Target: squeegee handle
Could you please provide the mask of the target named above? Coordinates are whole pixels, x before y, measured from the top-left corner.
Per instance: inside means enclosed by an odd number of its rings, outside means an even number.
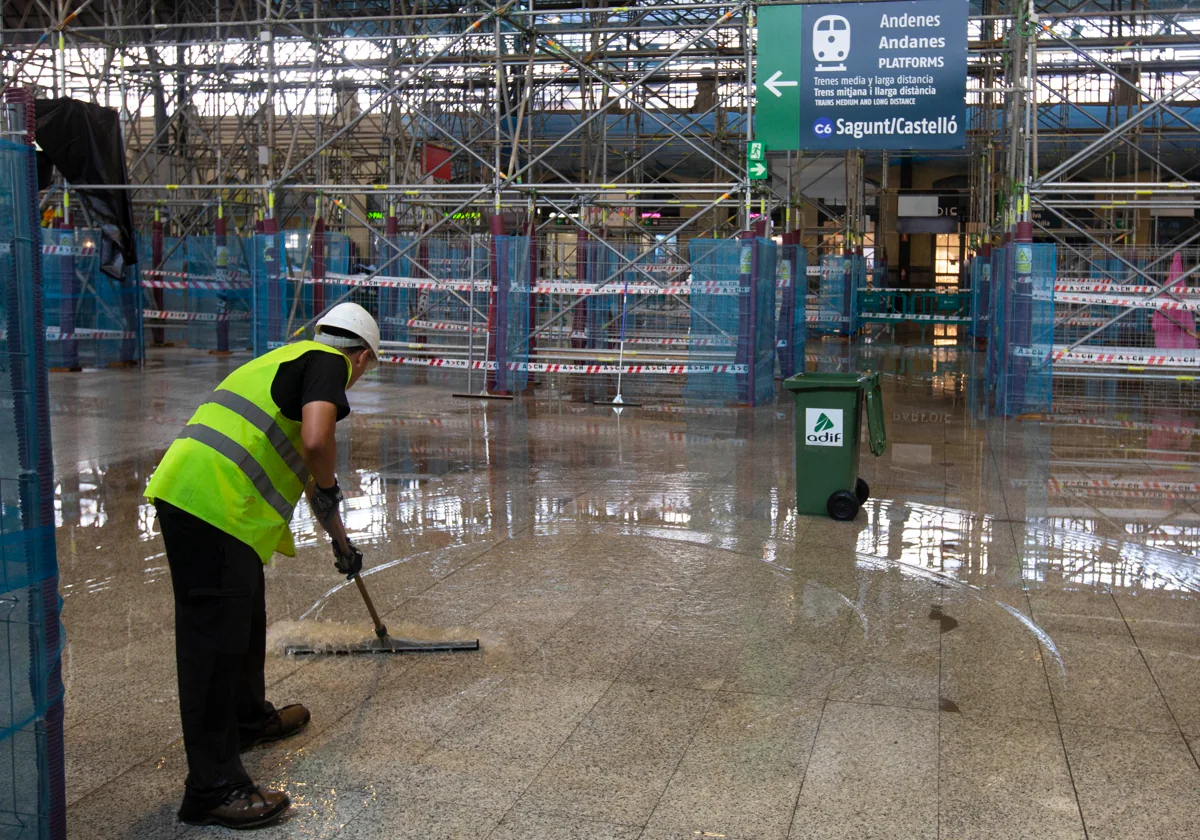
[[[362,597],[373,622],[377,637],[382,638],[387,637],[387,629],[381,620],[363,582],[358,574],[354,574],[353,579]]]

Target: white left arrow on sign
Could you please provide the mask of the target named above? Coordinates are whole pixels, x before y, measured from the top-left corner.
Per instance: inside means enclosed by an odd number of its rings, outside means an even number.
[[[787,81],[781,81],[782,71],[778,70],[763,85],[777,97],[782,97],[781,87],[793,87],[798,86],[798,81],[793,80]]]

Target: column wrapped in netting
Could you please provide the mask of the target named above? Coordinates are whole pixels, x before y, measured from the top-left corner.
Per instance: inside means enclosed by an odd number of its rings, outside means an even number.
[[[479,348],[481,359],[486,345],[488,300],[482,289],[475,289],[476,282],[482,286],[488,275],[491,242],[484,236],[457,235],[450,237],[428,238],[411,251],[418,258],[407,262],[408,276],[427,287],[417,293],[408,324],[412,342],[426,343],[441,351],[437,355],[442,358],[471,356],[465,350]],[[505,277],[514,277],[512,265],[505,265]],[[523,288],[529,287],[527,276]],[[510,253],[506,245],[505,256]]]
[[[156,244],[154,231],[138,240],[143,289],[147,292],[145,298],[144,321],[153,332],[161,331],[168,342],[211,351],[227,352],[244,349],[250,345],[251,302],[252,296],[246,240],[235,235],[219,234],[161,238],[161,245]]]
[[[379,289],[378,294],[379,313],[377,318],[381,333],[381,340],[387,342],[410,342],[410,321],[416,317],[418,292],[414,289],[393,284]],[[412,240],[398,235],[374,237],[373,265],[386,267],[382,273],[399,277],[409,277],[407,252],[411,252]]]
[[[506,245],[501,248],[501,256],[507,260],[508,281],[507,286],[507,307],[506,354],[510,373],[507,382],[509,391],[520,391],[525,389],[529,380],[530,366],[530,265],[532,240],[527,236],[509,236]]]
[[[224,352],[246,349],[249,345],[251,290],[248,264],[244,240],[236,235],[187,236],[185,244],[186,270],[186,310],[188,316],[186,340],[189,347]]]
[[[1009,246],[1012,267],[1009,274],[1009,288],[1005,296],[1004,337],[1004,355],[997,395],[997,405],[1004,415],[1046,412],[1051,408],[1054,310],[1054,288],[1056,265],[1055,244],[1019,242]]]
[[[776,350],[780,376],[786,378],[805,371],[805,350],[807,334],[806,311],[806,282],[807,252],[801,245],[788,243],[780,247],[777,268],[777,288],[778,310],[776,326]]]
[[[77,370],[83,367],[99,367],[137,363],[141,358],[140,293],[137,266],[129,266],[121,279],[115,279],[101,271],[97,246],[99,233],[86,229],[59,228],[40,230],[48,364],[52,369]]]
[[[867,288],[867,278],[868,270],[866,256],[860,250],[849,257],[849,273],[847,293],[849,297],[849,304],[844,309],[844,317],[848,336],[857,333],[859,326],[859,316],[860,308],[858,300],[859,290]]]
[[[822,334],[836,334],[849,335],[853,330],[856,308],[856,290],[852,281],[851,258],[839,255],[825,255],[821,259],[815,330]]]
[[[65,838],[65,783],[63,749],[63,690],[60,659],[62,633],[53,524],[53,475],[50,442],[44,309],[34,150],[31,146],[0,140],[0,283],[4,325],[0,382],[0,476],[0,651],[0,829],[0,836],[50,840]],[[7,124],[15,111],[6,103],[4,120]],[[32,117],[32,100],[27,97],[24,107]],[[24,127],[32,138],[32,124]]]
[[[991,295],[991,274],[992,268],[991,247],[985,244],[971,260],[969,270],[971,289],[971,321],[968,332],[973,339],[987,339],[990,317]]]
[[[758,237],[751,241],[753,274],[749,285],[747,306],[751,331],[747,341],[753,352],[749,361],[753,375],[747,385],[746,400],[751,406],[771,400],[775,396],[776,316],[776,282],[778,251],[779,246],[769,239]]]
[[[313,287],[308,296],[310,303],[308,318],[315,317],[342,300],[358,302],[373,312],[378,304],[376,292],[370,292],[336,281],[349,275],[352,249],[351,241],[346,234],[322,230],[311,235],[300,237],[298,241],[306,244],[303,256],[293,258],[289,247],[289,272],[294,276],[300,276],[302,282]],[[302,269],[297,263],[306,256]],[[284,235],[296,236],[293,231]]]
[[[289,313],[298,314],[296,310],[308,311],[311,307],[311,286],[289,283],[283,267],[283,238],[281,233],[258,233],[249,238],[249,259],[252,289],[252,310],[253,314],[252,347],[254,355],[258,356],[287,343],[286,329]]]
[[[689,256],[692,268],[691,292],[689,296],[690,320],[688,335],[690,352],[704,353],[725,342],[735,342],[739,351],[744,352],[739,342],[742,251],[742,242],[738,240],[716,239],[694,239],[689,242]],[[739,399],[737,370],[744,370],[736,363],[727,367],[733,374],[708,372],[688,373],[684,393],[685,399],[709,402],[734,402]]]
[[[992,248],[991,261],[991,280],[988,329],[987,354],[985,377],[989,391],[998,392],[1004,361],[1004,347],[1003,349],[1006,292],[1011,281],[1009,271],[1011,264],[1009,245]]]
[[[528,382],[529,370],[529,268],[530,238],[525,236],[495,235],[493,241],[495,280],[493,295],[495,316],[490,326],[488,345],[492,350],[494,364],[489,376],[489,390],[502,393],[511,393],[523,390]]]

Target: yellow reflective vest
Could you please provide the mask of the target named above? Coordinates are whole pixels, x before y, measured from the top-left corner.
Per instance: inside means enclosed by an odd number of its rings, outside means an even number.
[[[301,423],[285,418],[270,393],[279,366],[313,350],[335,354],[346,360],[348,385],[352,363],[341,351],[313,341],[303,341],[283,346],[241,366],[222,381],[208,400],[200,406],[165,454],[144,492],[147,499],[167,501],[252,547],[266,564],[274,550],[293,557],[296,549],[288,524],[310,476],[302,457]]]

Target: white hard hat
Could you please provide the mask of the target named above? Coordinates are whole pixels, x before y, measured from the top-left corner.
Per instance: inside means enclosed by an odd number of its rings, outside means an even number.
[[[333,347],[346,348],[364,344],[371,350],[374,364],[378,362],[380,343],[380,334],[377,322],[365,308],[354,302],[344,302],[333,307],[317,321],[315,330],[317,341]],[[329,328],[349,334],[354,337],[327,332]]]

